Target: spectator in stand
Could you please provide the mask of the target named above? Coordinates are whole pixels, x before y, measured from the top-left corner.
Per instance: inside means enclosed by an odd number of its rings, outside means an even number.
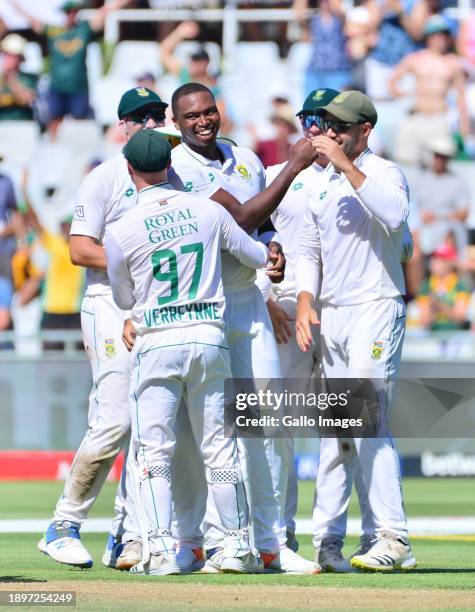
[[[86,57],[87,47],[96,33],[102,30],[107,15],[113,11],[128,4],[129,0],[114,0],[97,9],[94,15],[90,21],[79,20],[78,13],[84,6],[83,0],[68,0],[62,4],[60,8],[65,14],[65,25],[60,27],[45,24],[35,17],[29,14],[17,0],[10,0],[17,10],[21,14],[29,21],[33,30],[37,33],[46,35],[50,62],[50,69],[51,82],[49,92],[49,119],[48,128],[53,140],[56,135],[58,127],[63,118],[68,115],[76,119],[86,119],[92,115],[89,103]]]
[[[220,133],[226,135],[232,131],[232,123],[226,111],[226,105],[218,81],[217,75],[213,75],[210,71],[210,56],[203,46],[199,47],[196,52],[191,54],[187,65],[183,66],[174,53],[177,46],[181,41],[197,39],[200,33],[200,27],[198,23],[191,21],[185,21],[176,27],[160,44],[160,59],[166,71],[177,77],[180,85],[189,82],[196,82],[204,85],[209,88],[215,99],[221,118]]]
[[[65,216],[60,223],[60,232],[54,233],[47,231],[39,220],[34,210],[29,206],[27,214],[27,220],[38,236],[40,245],[48,257],[43,265],[44,279],[41,296],[43,313],[41,321],[41,330],[52,330],[81,329],[80,311],[81,303],[85,287],[85,268],[72,265],[69,253],[69,233],[73,215]],[[65,345],[61,342],[44,342],[44,348],[48,350],[62,350]],[[36,261],[40,262],[41,258],[37,257]]]
[[[400,63],[403,58],[417,49],[418,43],[423,37],[425,25],[430,15],[436,13],[438,9],[437,0],[369,0],[365,5],[371,16],[368,25],[369,30],[377,29],[378,33],[375,45],[366,61],[366,92],[373,100],[385,100],[391,97],[388,82],[396,65]]]
[[[297,133],[297,129],[293,119],[293,114],[276,113],[271,117],[270,121],[275,131],[275,136],[271,139],[261,140],[257,140],[255,147],[255,152],[260,159],[264,167],[280,164],[287,161],[289,157],[289,150],[293,143],[291,138]]]
[[[349,87],[352,83],[352,63],[347,48],[347,41],[344,30],[345,20],[344,8],[340,0],[318,0],[316,13],[310,20],[309,25],[312,48],[311,60],[306,72],[305,91],[328,88],[338,90],[342,90]],[[309,7],[309,0],[294,0],[293,5],[297,20],[301,23],[307,23],[306,14]]]
[[[23,72],[20,67],[24,59],[24,52],[27,41],[17,34],[9,34],[0,42],[0,49],[2,56],[2,64],[0,78],[0,120],[33,120],[33,104],[36,97],[37,76]]]
[[[470,128],[465,96],[466,79],[463,63],[460,57],[451,51],[452,41],[449,23],[440,14],[429,18],[425,28],[425,48],[410,54],[397,66],[390,81],[390,90],[394,96],[403,96],[404,92],[399,87],[399,82],[407,75],[413,75],[415,79],[415,105],[400,127],[396,143],[395,155],[399,163],[417,164],[421,162],[424,148],[428,148],[433,139],[442,138],[451,139],[451,130],[447,99],[449,93],[452,89],[457,95],[457,102],[460,130],[464,135],[469,133]]]
[[[16,246],[15,236],[22,233],[23,219],[17,208],[17,204],[13,184],[10,178],[4,174],[0,174],[0,331],[11,328],[11,314],[10,309],[13,292],[12,275],[12,258],[14,254]]]
[[[466,329],[468,325],[468,311],[470,299],[470,290],[468,286],[461,278],[456,268],[457,250],[450,243],[444,243],[435,250],[430,259],[430,275],[424,282],[417,300],[420,314],[420,326],[430,330],[449,330]]]
[[[419,236],[421,248],[424,255],[428,256],[436,250],[438,246],[446,242],[450,234],[454,237],[455,245],[458,252],[463,253],[467,244],[467,231],[466,222],[469,212],[470,195],[468,187],[464,179],[450,170],[449,162],[455,151],[455,146],[452,140],[434,139],[430,146],[431,154],[430,167],[419,174],[413,185],[413,196],[417,206],[421,222]]]

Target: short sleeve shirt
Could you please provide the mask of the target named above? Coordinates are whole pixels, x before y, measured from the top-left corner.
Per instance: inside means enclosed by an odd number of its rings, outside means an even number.
[[[16,101],[12,91],[8,84],[2,78],[0,81],[0,121],[5,120],[33,120],[33,111],[31,106],[27,105],[23,105]],[[18,72],[18,81],[25,87],[33,92],[36,91],[37,83],[38,78],[34,75],[22,72]]]
[[[75,93],[87,91],[88,87],[86,59],[87,46],[92,39],[93,32],[88,22],[80,21],[70,29],[56,26],[46,26],[45,32],[47,39],[50,62],[51,88],[55,91],[62,93]]]

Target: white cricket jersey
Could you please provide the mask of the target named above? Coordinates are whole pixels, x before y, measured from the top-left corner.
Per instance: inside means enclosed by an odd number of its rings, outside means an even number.
[[[229,213],[221,206],[207,199],[185,194],[167,183],[140,190],[138,198],[138,205],[124,214],[120,220],[106,228],[105,243],[109,276],[115,301],[123,309],[132,309],[132,318],[139,334],[173,327],[207,323],[223,326],[224,303],[220,249],[228,251],[240,261],[240,265],[255,269],[265,266],[267,261],[267,247],[251,239],[235,222]]]
[[[299,247],[300,235],[304,222],[305,211],[309,194],[313,192],[319,191],[319,186],[325,178],[324,169],[316,163],[298,174],[291,184],[284,197],[276,210],[272,213],[271,219],[275,227],[286,258],[285,278],[281,283],[272,285],[273,292],[278,295],[295,295],[295,272]],[[267,185],[271,184],[287,163],[283,163],[266,168],[266,177]]]
[[[178,188],[182,188],[187,192],[201,195],[209,198],[220,188],[230,193],[242,204],[265,189],[265,171],[259,159],[251,150],[222,143],[217,144],[224,156],[223,164],[218,160],[210,160],[191,150],[187,145],[183,143],[172,149],[172,167],[180,181],[181,185],[174,184]],[[244,266],[234,257],[228,253],[223,253],[222,260],[222,270],[223,282],[225,289],[246,286],[255,281],[255,272]]]
[[[92,237],[102,243],[106,227],[118,219],[137,202],[137,196],[136,189],[128,173],[126,161],[122,154],[119,154],[104,162],[94,169],[83,179],[76,198],[73,221],[71,226],[70,235],[80,235]],[[86,295],[102,295],[112,293],[106,272],[88,268]]]
[[[354,305],[378,299],[395,297],[405,293],[405,286],[401,260],[405,223],[409,213],[409,192],[407,182],[400,168],[392,162],[375,155],[368,148],[354,163],[367,177],[358,190],[353,189],[345,176],[334,171],[331,163],[325,170],[326,180],[320,185],[320,191],[310,194],[301,236],[296,276],[297,292],[308,291],[315,296],[318,290],[320,262],[322,266],[322,280],[320,298],[321,302],[339,306]]]

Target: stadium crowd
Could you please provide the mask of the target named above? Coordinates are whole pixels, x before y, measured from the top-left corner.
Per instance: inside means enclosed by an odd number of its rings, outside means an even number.
[[[107,46],[99,47],[106,18],[114,9],[144,7],[146,2],[119,0],[86,4],[79,0],[51,3],[56,10],[54,23],[46,23],[21,0],[8,0],[8,15],[0,14],[0,159],[0,330],[19,328],[28,321],[27,334],[39,327],[46,329],[80,328],[79,313],[85,273],[70,263],[67,242],[71,197],[84,174],[123,147],[124,139],[110,110],[128,85],[147,86],[167,101],[176,87],[189,81],[203,83],[214,92],[222,116],[221,134],[255,150],[266,167],[286,161],[291,144],[298,138],[297,106],[308,92],[316,88],[361,89],[375,101],[380,119],[369,144],[376,153],[395,160],[406,169],[411,189],[411,228],[415,243],[414,256],[406,266],[410,326],[426,329],[468,329],[475,324],[474,274],[475,266],[474,198],[469,185],[475,154],[473,127],[475,116],[475,14],[458,21],[448,16],[444,0],[360,0],[348,9],[340,0],[246,3],[256,7],[292,7],[295,19],[287,24],[253,23],[241,27],[241,36],[250,42],[238,42],[235,58],[223,58],[217,29],[208,23],[162,23],[151,33],[159,39],[147,42],[146,61],[141,57],[141,41],[120,41],[112,56]],[[134,37],[150,38],[150,23],[134,24]],[[8,27],[11,13],[24,22],[22,27]],[[83,19],[81,9],[97,8],[92,17]],[[206,2],[203,6],[222,6],[223,2]],[[151,8],[160,8],[160,2],[149,2]]]

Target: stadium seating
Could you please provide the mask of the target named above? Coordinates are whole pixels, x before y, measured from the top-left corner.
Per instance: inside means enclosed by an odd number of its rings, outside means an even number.
[[[195,41],[183,41],[177,45],[174,51],[174,55],[182,65],[186,65],[187,62],[191,54],[201,47],[201,44]],[[221,69],[221,50],[218,44],[213,42],[207,42],[203,44],[210,58],[210,69],[213,74],[219,73]]]
[[[115,49],[111,65],[108,76],[119,80],[129,79],[135,82],[136,77],[145,72],[150,72],[156,76],[161,72],[161,68],[159,56],[159,47],[158,43],[151,41],[138,41],[126,40],[118,43]]]
[[[25,72],[35,74],[40,74],[43,68],[43,58],[42,51],[40,45],[36,42],[27,42],[24,53],[25,59],[20,68]]]
[[[33,121],[0,121],[0,140],[1,146],[9,164],[21,166],[28,164],[33,155],[38,142],[40,131],[38,124]]]

